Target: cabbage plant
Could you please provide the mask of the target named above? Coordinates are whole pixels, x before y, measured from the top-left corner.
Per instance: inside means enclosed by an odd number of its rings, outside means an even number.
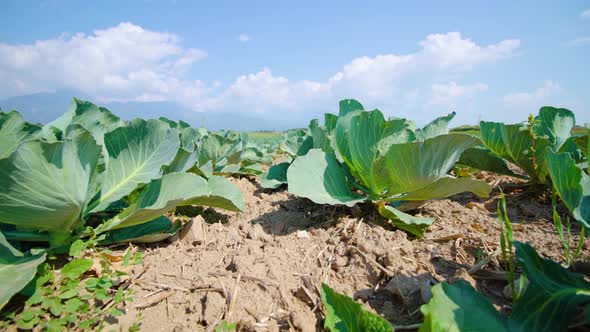
[[[483,121],[480,123],[481,139],[484,146],[494,154],[514,164],[523,170],[532,184],[547,184],[548,176],[548,171],[545,159],[545,150],[548,148],[555,152],[568,153],[579,162],[582,156],[576,143],[576,137],[572,136],[572,130],[575,125],[575,115],[567,109],[550,107],[546,106],[540,109],[538,116],[529,118],[528,124],[507,124]],[[494,169],[487,169],[483,167],[473,166],[482,169],[494,171]],[[471,160],[483,160],[475,157]],[[469,152],[463,158],[467,159]]]
[[[245,207],[240,190],[227,179],[216,176],[204,177],[182,171],[195,164],[184,161],[183,152],[193,156],[198,149],[193,140],[194,133],[186,128],[173,127],[165,121],[136,119],[125,123],[106,109],[75,99],[69,111],[61,117],[41,128],[27,125],[15,113],[3,114],[0,136],[17,146],[5,148],[3,152],[7,157],[0,159],[0,280],[4,286],[0,291],[0,307],[34,277],[37,266],[45,260],[44,249],[33,249],[26,253],[20,252],[8,242],[47,242],[49,252],[61,252],[77,239],[90,238],[99,243],[112,243],[134,241],[144,242],[159,241],[175,233],[179,227],[163,215],[178,206],[187,205],[211,206],[238,212]]]
[[[455,114],[439,118],[420,129],[415,129],[413,122],[403,119],[392,118],[387,120],[379,110],[365,111],[359,102],[352,100],[345,100],[340,103],[340,112],[338,116],[329,116],[324,127],[313,121],[310,129],[315,145],[306,155],[297,157],[287,170],[288,189],[291,194],[307,198],[319,204],[342,205],[351,206],[363,202],[373,202],[381,215],[391,220],[394,225],[419,237],[434,220],[430,218],[412,216],[396,208],[402,202],[427,200],[447,197],[462,192],[469,191],[481,197],[487,196],[492,188],[486,183],[477,179],[452,177],[449,172],[463,151],[478,144],[480,140],[468,134],[448,134],[448,123]]]
[[[2,227],[9,238],[23,240],[34,239],[47,241],[56,246],[66,244],[82,233],[82,229],[90,223],[96,234],[150,222],[179,205],[207,205],[237,211],[244,207],[240,191],[226,179],[213,176],[207,179],[191,173],[170,171],[181,147],[179,130],[162,121],[138,119],[125,123],[107,110],[86,102],[75,100],[71,109],[59,119],[45,126],[42,130],[48,135],[22,143],[6,158],[0,160],[0,224],[7,224],[13,227]]]
[[[279,145],[279,153],[282,153],[286,160],[270,167],[259,177],[260,185],[266,189],[275,189],[286,183],[287,185],[287,170],[291,164],[297,157],[305,155],[313,146],[313,138],[304,130],[300,129],[289,131],[282,135]]]
[[[247,134],[234,131],[222,131],[218,133],[208,132],[199,140],[199,154],[196,166],[198,172],[206,176],[213,175],[258,175],[263,173],[262,165],[272,164],[272,157],[264,153],[256,146],[249,143]]]

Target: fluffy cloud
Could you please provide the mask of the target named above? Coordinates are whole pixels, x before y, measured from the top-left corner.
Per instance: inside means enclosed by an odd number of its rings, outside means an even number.
[[[520,40],[511,39],[505,40],[498,43],[482,47],[476,44],[469,39],[463,38],[459,32],[453,32],[445,34],[434,34],[428,35],[426,39],[419,44],[423,47],[422,55],[425,59],[425,63],[431,63],[441,69],[470,69],[476,65],[485,62],[499,60],[513,55],[520,44]]]
[[[247,34],[243,33],[239,35],[237,39],[239,39],[237,40],[243,43],[247,42],[251,40],[251,36],[250,36]]]
[[[343,85],[353,85],[355,90],[372,97],[392,97],[396,89],[405,88],[407,80],[412,76],[419,74],[426,76],[426,80],[432,80],[437,75],[451,72],[455,73],[471,69],[478,64],[499,60],[513,55],[520,43],[518,40],[505,40],[499,43],[483,47],[479,46],[470,40],[464,38],[457,31],[445,34],[432,34],[427,36],[425,40],[419,43],[423,47],[419,52],[403,55],[390,54],[356,58],[330,79],[328,83],[336,89]]]
[[[537,107],[542,104],[546,102],[548,98],[555,95],[561,91],[561,87],[556,81],[546,80],[543,86],[538,88],[533,91],[529,92],[522,92],[512,93],[505,95],[502,99],[505,105],[512,107],[519,108],[523,107],[532,108]]]
[[[331,77],[325,85],[338,97],[361,95],[372,101],[377,102],[388,100],[396,96],[402,88],[402,79],[417,69],[416,55],[398,55],[388,54],[371,57],[364,56],[354,59],[343,67],[342,71],[338,72]]]
[[[453,105],[457,100],[464,99],[472,99],[475,95],[488,89],[487,85],[482,83],[478,83],[470,85],[460,85],[453,81],[446,83],[436,83],[431,86],[432,92],[431,104]]]
[[[320,83],[310,81],[290,82],[286,77],[278,76],[274,76],[269,68],[265,68],[258,73],[239,76],[225,91],[215,98],[217,107],[222,108],[238,108],[238,107],[259,113],[274,109],[281,109],[296,110],[303,105],[301,102],[309,101],[319,96],[327,91],[327,86]]]
[[[504,59],[514,55],[520,44],[519,40],[510,39],[489,45],[480,45],[456,32],[427,35],[416,52],[405,54],[386,54],[358,57],[343,65],[342,69],[322,81],[292,81],[265,68],[258,72],[238,76],[232,83],[207,82],[187,78],[187,73],[192,64],[206,57],[206,53],[201,50],[183,47],[180,38],[174,34],[150,31],[129,23],[122,23],[117,26],[103,30],[96,30],[91,35],[79,34],[40,41],[27,45],[0,44],[0,90],[7,96],[64,88],[78,89],[103,101],[175,101],[196,111],[226,110],[262,113],[280,112],[294,114],[332,110],[338,99],[355,96],[368,105],[378,105],[386,111],[395,109],[399,116],[410,116],[411,109],[434,105],[454,107],[487,89],[486,84],[463,85],[455,81],[464,73],[480,65]],[[251,37],[241,34],[238,39],[245,42]]]
[[[15,95],[64,88],[80,90],[106,100],[160,100],[169,98],[173,88],[180,86],[196,88],[200,83],[193,81],[181,81],[182,76],[191,65],[207,56],[204,51],[191,48],[183,48],[180,44],[180,38],[173,34],[149,31],[130,23],[122,23],[116,26],[103,30],[96,30],[90,35],[79,33],[72,36],[63,35],[58,38],[40,41],[27,45],[12,45],[0,43],[0,74],[3,78],[0,86],[5,94]]]

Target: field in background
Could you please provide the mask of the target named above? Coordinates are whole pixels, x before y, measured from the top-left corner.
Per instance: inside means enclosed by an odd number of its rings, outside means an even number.
[[[252,142],[259,143],[278,143],[278,142],[281,138],[284,132],[274,131],[268,131],[270,132],[262,131],[253,131],[251,132],[247,132],[249,140]]]

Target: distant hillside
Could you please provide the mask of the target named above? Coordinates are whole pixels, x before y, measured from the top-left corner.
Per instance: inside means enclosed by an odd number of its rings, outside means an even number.
[[[180,106],[172,102],[130,102],[126,103],[115,102],[111,103],[96,103],[100,106],[106,107],[118,116],[126,120],[139,117],[144,118],[156,118],[163,116],[175,120],[183,120],[196,127],[206,127],[212,130],[227,129],[232,129],[246,131],[267,130],[271,131],[288,129],[286,122],[279,119],[274,120],[239,113],[195,112]],[[29,122],[44,123],[52,121],[67,110],[73,97],[92,101],[92,99],[74,91],[58,91],[54,93],[39,93],[0,100],[0,107],[3,111],[18,110]]]

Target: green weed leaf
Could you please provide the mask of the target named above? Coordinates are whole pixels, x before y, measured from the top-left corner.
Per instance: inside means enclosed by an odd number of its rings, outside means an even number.
[[[71,261],[62,267],[60,273],[63,277],[71,279],[75,279],[77,278],[86,272],[91,268],[93,264],[93,260],[87,259],[82,258],[80,259],[76,259]]]
[[[338,293],[333,290],[326,284],[322,284],[322,300],[326,309],[326,315],[324,327],[333,332],[345,332],[368,331],[380,332],[393,331],[392,326],[383,318],[377,315],[363,309],[361,305],[349,297]]]

